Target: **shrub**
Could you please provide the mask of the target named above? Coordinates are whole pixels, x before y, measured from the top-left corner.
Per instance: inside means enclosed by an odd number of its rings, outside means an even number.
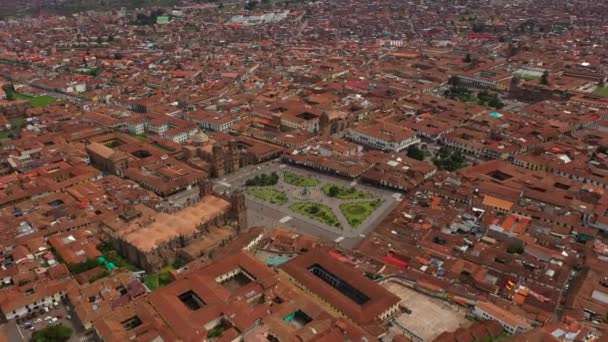
[[[49,326],[41,330],[35,332],[32,336],[31,341],[36,342],[47,342],[51,341],[56,342],[64,342],[69,340],[73,333],[72,329],[61,324]]]

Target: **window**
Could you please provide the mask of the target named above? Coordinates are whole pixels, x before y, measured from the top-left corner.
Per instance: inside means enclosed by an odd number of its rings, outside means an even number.
[[[141,325],[142,323],[141,319],[137,316],[134,316],[122,322],[121,323],[124,328],[128,331],[133,329]]]
[[[195,311],[205,306],[207,304],[202,300],[201,300],[199,296],[191,290],[190,290],[178,296],[178,297],[182,303],[188,307],[191,311]]]

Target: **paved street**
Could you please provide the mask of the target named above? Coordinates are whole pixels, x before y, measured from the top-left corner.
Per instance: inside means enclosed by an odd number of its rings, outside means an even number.
[[[245,181],[258,174],[275,172],[279,174],[288,171],[320,180],[320,184],[303,192],[303,188],[287,184],[281,181],[274,188],[279,191],[285,192],[291,198],[288,203],[281,205],[276,205],[248,196],[246,201],[248,209],[248,222],[250,226],[283,227],[291,228],[299,232],[319,237],[328,240],[339,241],[344,247],[352,248],[366,235],[376,227],[381,221],[398,203],[393,192],[365,185],[356,184],[349,180],[330,176],[308,170],[285,165],[274,161],[265,164],[249,167],[238,172],[219,179],[215,185],[215,190],[219,192],[231,192],[244,186]],[[326,196],[320,188],[327,183],[348,187],[355,186],[359,190],[367,192],[383,200],[382,205],[377,209],[361,224],[356,228],[351,228],[339,209],[339,204],[345,202],[368,201],[373,199],[346,200],[342,201]],[[302,201],[310,201],[320,203],[329,207],[333,210],[340,223],[341,227],[332,227],[316,220],[291,211],[288,205]]]

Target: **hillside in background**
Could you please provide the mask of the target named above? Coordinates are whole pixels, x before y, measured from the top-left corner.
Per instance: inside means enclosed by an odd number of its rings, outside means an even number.
[[[3,0],[0,6],[0,19],[4,20],[13,17],[17,17],[47,15],[67,15],[79,12],[91,10],[100,10],[119,9],[122,7],[131,8],[135,8],[155,6],[172,6],[180,4],[181,0]]]

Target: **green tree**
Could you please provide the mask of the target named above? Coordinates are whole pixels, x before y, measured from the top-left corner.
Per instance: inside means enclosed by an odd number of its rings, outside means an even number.
[[[500,109],[504,107],[504,103],[498,99],[498,98],[495,94],[488,102],[488,106],[498,109]]]
[[[314,215],[315,214],[319,213],[320,209],[317,205],[312,205],[314,206],[310,206],[307,210],[309,213]]]
[[[549,79],[548,81],[549,76],[549,72],[546,70],[545,70],[542,75],[541,78],[541,83],[544,85],[549,85]]]
[[[6,98],[7,100],[12,101],[16,99],[16,92],[13,84],[6,84],[2,86],[3,91],[5,92]]]
[[[433,163],[441,170],[445,170],[451,172],[461,168],[465,165],[465,159],[461,152],[446,147],[442,147],[438,152],[434,159],[433,158]]]
[[[524,246],[522,242],[518,240],[513,241],[515,242],[510,243],[508,247],[507,248],[507,252],[513,254],[520,254],[524,252]]]
[[[69,340],[73,332],[72,329],[61,324],[52,325],[41,330],[34,332],[31,339],[32,342],[64,342]]]
[[[338,196],[340,190],[337,186],[333,185],[328,189],[328,196],[330,197],[334,197]]]
[[[77,274],[85,272],[99,266],[99,262],[97,260],[93,259],[89,259],[77,264],[72,264],[68,265],[68,269],[69,269],[71,273]]]
[[[417,145],[410,145],[407,150],[407,156],[413,159],[419,160],[423,160],[424,158],[424,152],[417,147]]]

